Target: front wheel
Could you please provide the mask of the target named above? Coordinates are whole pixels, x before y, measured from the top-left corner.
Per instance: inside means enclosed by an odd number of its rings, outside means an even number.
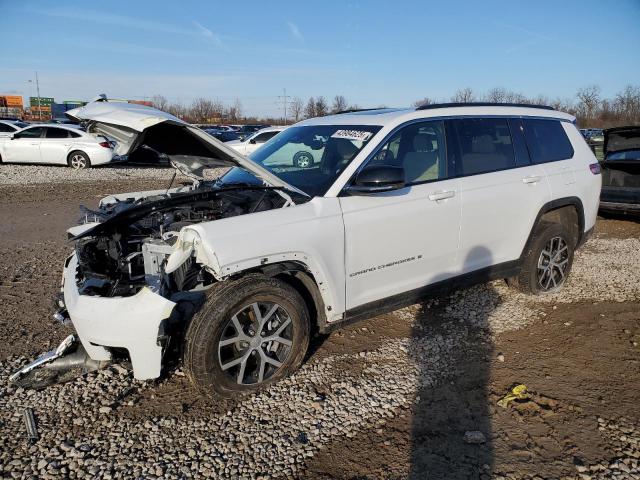
[[[510,285],[523,292],[537,295],[558,292],[564,285],[570,272],[574,256],[574,246],[573,238],[568,229],[561,224],[544,222],[535,231],[524,258],[520,274],[507,280]]]
[[[298,292],[285,282],[260,275],[251,275],[237,280],[229,280],[213,288],[205,304],[194,317],[185,334],[184,364],[187,375],[195,386],[206,395],[237,396],[250,393],[287,376],[299,368],[306,352],[309,340],[310,324],[306,305]]]

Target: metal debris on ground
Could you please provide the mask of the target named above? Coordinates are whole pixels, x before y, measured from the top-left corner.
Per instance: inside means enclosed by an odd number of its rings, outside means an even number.
[[[30,442],[33,443],[37,441],[39,437],[37,430],[34,416],[32,408],[28,407],[23,410],[23,416],[27,432],[27,436]]]

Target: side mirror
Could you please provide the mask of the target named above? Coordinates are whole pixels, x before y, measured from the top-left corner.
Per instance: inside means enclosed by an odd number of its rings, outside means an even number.
[[[14,133],[10,133],[12,134],[9,134],[9,138],[10,140],[14,140],[16,138]]]
[[[402,167],[387,165],[375,165],[366,167],[358,173],[352,184],[345,189],[348,193],[354,195],[365,195],[396,190],[405,187],[405,173]]]
[[[249,143],[254,144],[256,144],[256,140],[255,139],[251,139],[249,142]]]

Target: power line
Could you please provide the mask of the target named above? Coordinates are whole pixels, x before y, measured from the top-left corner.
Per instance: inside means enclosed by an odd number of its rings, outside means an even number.
[[[278,103],[282,102],[283,104],[283,110],[284,114],[283,116],[285,125],[287,122],[287,107],[288,99],[291,98],[286,92],[286,88],[284,88],[283,90],[283,94],[284,95],[276,97],[278,98]]]

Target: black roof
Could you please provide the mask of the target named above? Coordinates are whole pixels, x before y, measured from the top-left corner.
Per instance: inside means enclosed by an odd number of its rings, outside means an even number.
[[[429,104],[417,107],[416,110],[425,110],[441,108],[460,107],[476,107],[491,106],[514,107],[519,107],[534,108],[548,110],[555,110],[553,107],[545,105],[541,105],[518,103],[505,103],[483,102],[462,102],[460,103],[453,102],[449,103]]]

